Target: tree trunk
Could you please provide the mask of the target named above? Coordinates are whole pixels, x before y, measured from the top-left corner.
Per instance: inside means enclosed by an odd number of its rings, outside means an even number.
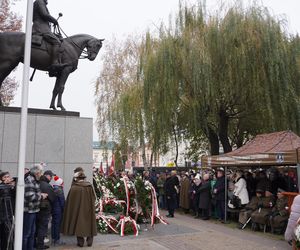
[[[139,116],[140,120],[139,118],[140,123],[139,121],[140,131],[140,146],[142,149],[142,157],[143,161],[144,169],[146,172],[148,169],[148,163],[146,157],[146,151],[145,147],[147,146],[145,146],[144,131],[143,124],[142,115],[140,111]]]
[[[210,151],[211,155],[219,155],[219,139],[217,133],[215,133],[215,132],[209,125],[208,128],[208,138],[210,146]]]
[[[174,162],[176,167],[176,170],[178,170],[178,162],[177,164],[178,158],[178,153],[179,155],[178,150],[178,143],[177,136],[176,132],[175,125],[173,125],[174,140],[175,140],[176,153]]]
[[[219,138],[224,150],[224,153],[230,152],[232,151],[232,147],[229,140],[228,136],[228,132],[229,118],[225,110],[221,109],[219,113]]]
[[[244,138],[244,136],[242,132],[240,130],[237,135],[236,145],[238,149],[239,148],[243,146]]]
[[[150,169],[152,169],[153,163],[153,150],[152,148],[150,159],[150,164],[149,165]]]

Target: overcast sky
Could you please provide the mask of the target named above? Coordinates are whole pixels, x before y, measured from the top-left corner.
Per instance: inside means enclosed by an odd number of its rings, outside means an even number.
[[[61,27],[67,35],[83,33],[91,35],[98,38],[105,38],[104,44],[110,42],[114,36],[119,39],[125,38],[128,34],[137,33],[144,33],[148,27],[152,30],[159,26],[161,21],[168,23],[170,15],[174,16],[174,14],[178,8],[178,0],[87,0],[83,1],[75,0],[48,0],[48,8],[53,17],[57,17],[59,12],[63,13],[63,17],[59,21]],[[101,70],[101,59],[104,49],[101,49],[96,60],[92,62],[86,59],[79,61],[78,69],[70,75],[65,87],[65,91],[63,97],[63,104],[68,111],[79,111],[82,117],[92,117],[96,120],[96,108],[94,104],[94,82],[99,75]],[[37,71],[35,75],[34,81],[30,83],[29,92],[29,108],[37,108],[48,109],[50,103],[52,91],[55,82],[55,78],[49,78],[45,72]],[[292,33],[300,32],[300,0],[262,0],[261,2],[272,11],[274,15],[285,16],[289,24],[289,31]],[[24,27],[25,25],[27,0],[19,0],[13,8],[24,17]],[[208,12],[214,12],[217,8],[219,0],[206,0]],[[20,85],[16,98],[11,106],[20,106],[21,102],[21,87]],[[20,64],[15,75],[18,81],[21,83],[22,77],[23,64]],[[93,136],[94,140],[98,140],[98,136],[94,127]],[[196,3],[198,0],[189,0],[188,3]],[[242,1],[248,4],[248,0]],[[226,3],[230,1],[222,1]]]

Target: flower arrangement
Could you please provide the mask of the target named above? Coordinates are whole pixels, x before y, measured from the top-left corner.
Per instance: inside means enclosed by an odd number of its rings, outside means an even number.
[[[97,197],[96,206],[96,214],[97,226],[99,233],[120,233],[121,236],[133,234],[138,236],[139,226],[137,223],[151,223],[151,226],[159,222],[167,224],[159,213],[155,189],[149,181],[144,181],[141,176],[137,176],[134,180],[131,180],[126,176],[119,178],[113,175],[108,176],[104,176],[98,173],[94,173],[94,178],[93,182]]]
[[[118,226],[118,221],[115,217],[111,216],[99,215],[99,213],[96,217],[97,223],[97,228],[99,232],[100,233],[104,234],[111,233],[118,233],[117,229],[116,231],[117,224]]]
[[[114,198],[110,198],[108,199],[104,199],[103,206],[103,212],[106,213],[119,213],[123,211],[123,207],[121,202],[118,201]]]
[[[133,220],[130,216],[124,217],[126,216],[120,216],[118,226],[117,224],[117,228],[120,232],[121,237],[122,236],[127,235],[133,235],[137,236],[139,231],[139,226],[134,219]]]
[[[106,222],[102,219],[101,218],[97,220],[97,228],[99,233],[103,234],[107,234],[108,232],[108,226]]]
[[[145,185],[148,183],[144,183],[141,177],[137,177],[134,184],[135,184],[137,191],[138,189],[137,198],[139,202],[140,209],[139,213],[138,222],[145,221],[144,219],[146,219],[150,218],[151,202],[151,187],[150,189],[148,185]]]

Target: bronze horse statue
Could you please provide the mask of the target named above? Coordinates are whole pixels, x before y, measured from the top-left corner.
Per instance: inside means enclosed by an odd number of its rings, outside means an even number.
[[[71,73],[77,69],[78,60],[83,52],[87,54],[86,58],[92,61],[95,59],[102,45],[102,41],[105,39],[96,39],[95,37],[85,34],[78,34],[62,39],[62,51],[61,62],[67,65],[59,72],[60,73],[56,76],[56,80],[51,99],[50,108],[56,110],[55,103],[56,98],[58,95],[57,105],[61,110],[65,110],[65,109],[62,103],[62,96],[65,84],[70,73]],[[25,33],[21,32],[5,32],[0,34],[0,90],[3,81],[20,62],[23,62],[24,58]],[[48,71],[49,67],[51,64],[51,52],[50,44],[43,40],[40,46],[33,45],[31,51],[31,62],[30,66],[33,68],[44,71]],[[1,97],[0,99],[0,106],[2,106]]]

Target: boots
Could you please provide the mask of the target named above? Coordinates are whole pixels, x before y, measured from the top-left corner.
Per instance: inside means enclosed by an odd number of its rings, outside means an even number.
[[[52,44],[52,64],[49,68],[49,75],[50,77],[54,77],[58,76],[62,69],[67,65],[66,63],[64,64],[61,63],[61,54],[60,47],[62,47],[58,44],[54,44],[53,46]]]
[[[78,237],[77,235],[77,246],[82,247],[84,246],[84,238],[82,237]]]
[[[84,245],[85,240],[84,237],[78,237],[77,235],[77,246],[81,247],[85,246]],[[88,236],[86,239],[87,245],[88,247],[92,246],[93,242],[93,236]]]
[[[195,219],[199,219],[203,216],[201,216],[202,212],[199,208],[196,213],[196,216],[194,216]]]
[[[88,238],[87,236],[87,246],[90,246],[88,247],[92,246],[93,242],[93,236],[89,236]]]

